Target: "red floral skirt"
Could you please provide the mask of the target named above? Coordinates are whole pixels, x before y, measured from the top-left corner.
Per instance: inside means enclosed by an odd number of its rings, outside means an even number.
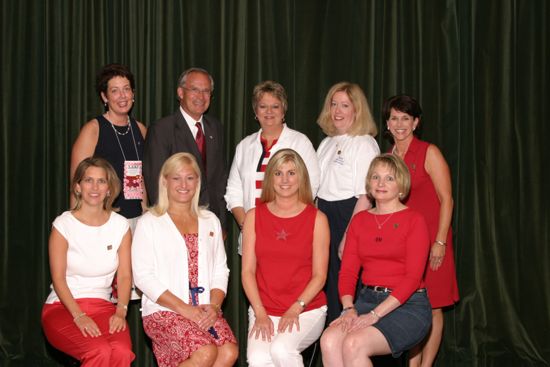
[[[159,367],[176,367],[191,356],[193,352],[206,345],[212,344],[219,347],[227,343],[236,343],[236,339],[225,319],[220,315],[214,325],[219,339],[214,338],[208,331],[200,329],[196,323],[178,314],[168,311],[159,311],[147,316],[143,317],[143,326],[146,333],[151,339],[153,343],[153,350]]]

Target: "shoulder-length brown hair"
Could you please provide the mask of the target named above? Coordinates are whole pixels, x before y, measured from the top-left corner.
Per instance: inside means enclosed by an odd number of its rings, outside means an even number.
[[[328,136],[336,136],[337,132],[332,121],[331,114],[331,105],[334,94],[338,92],[345,92],[352,103],[354,107],[355,111],[354,121],[348,133],[350,136],[367,135],[376,136],[378,131],[371,112],[365,95],[362,89],[357,84],[344,81],[336,84],[331,87],[326,96],[322,110],[318,118],[317,122],[323,131]]]
[[[114,201],[119,195],[121,186],[120,181],[115,171],[109,162],[102,158],[96,157],[88,157],[80,162],[75,171],[71,184],[71,192],[75,198],[75,204],[72,210],[79,210],[82,205],[82,199],[80,194],[76,190],[76,185],[81,183],[82,179],[83,179],[87,169],[91,167],[95,167],[102,168],[105,172],[108,184],[108,190],[109,194],[105,197],[103,204],[103,208],[108,211],[118,211],[118,208],[113,208],[112,205]]]
[[[301,156],[295,151],[291,149],[282,149],[275,153],[270,159],[266,168],[264,179],[262,186],[262,192],[260,200],[263,202],[270,202],[275,200],[276,195],[273,181],[275,172],[282,164],[290,162],[294,164],[299,180],[298,201],[308,204],[313,204],[313,198],[311,188],[310,180],[307,168]]]

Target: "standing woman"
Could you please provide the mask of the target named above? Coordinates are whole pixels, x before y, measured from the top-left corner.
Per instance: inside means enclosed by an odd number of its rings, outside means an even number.
[[[238,225],[242,228],[246,212],[257,205],[260,201],[265,170],[271,156],[280,149],[289,148],[295,150],[304,160],[309,173],[312,193],[315,197],[319,183],[319,168],[315,151],[312,144],[306,135],[289,128],[285,122],[285,115],[287,108],[287,98],[286,93],[282,85],[273,81],[265,81],[255,86],[253,94],[252,104],[255,115],[260,125],[259,131],[244,138],[237,146],[228,181],[225,197],[227,207],[232,213]]]
[[[118,212],[129,220],[131,229],[135,228],[137,219],[142,213],[146,205],[146,200],[142,176],[142,164],[144,141],[146,130],[144,125],[128,115],[133,107],[135,84],[133,75],[125,65],[117,64],[108,64],[103,67],[97,75],[96,84],[96,90],[105,109],[104,113],[89,121],[84,125],[72,148],[71,163],[71,178],[79,163],[85,158],[95,156],[104,158],[113,166],[122,185],[120,195],[116,197],[113,205],[121,210]],[[75,200],[71,199],[72,206]]]
[[[392,153],[404,159],[409,169],[411,176],[411,191],[406,205],[418,211],[424,215],[429,229],[431,247],[428,264],[425,275],[426,286],[432,307],[433,321],[431,332],[423,343],[410,353],[410,366],[431,366],[434,362],[438,352],[442,337],[444,320],[442,308],[453,304],[459,300],[458,290],[455,272],[451,223],[453,203],[450,170],[441,152],[435,145],[422,141],[415,137],[414,132],[420,122],[422,111],[421,107],[415,99],[407,95],[399,95],[390,98],[385,101],[383,109],[384,118],[387,123],[387,127],[395,143],[392,149]]]
[[[325,99],[324,106],[318,119],[318,123],[327,137],[321,143],[317,151],[321,172],[321,179],[318,195],[318,208],[327,215],[330,227],[330,255],[328,276],[325,290],[327,295],[328,309],[327,321],[330,322],[339,316],[341,309],[338,294],[338,275],[341,263],[340,259],[345,239],[345,231],[353,214],[371,207],[365,191],[365,179],[371,160],[381,152],[374,137],[378,133],[364,93],[357,84],[346,82],[341,82],[331,87]]]
[[[428,230],[424,217],[419,213],[405,206],[402,202],[409,192],[410,180],[408,169],[401,159],[390,154],[383,154],[372,161],[367,176],[366,191],[376,202],[375,208],[358,213],[352,218],[348,230],[339,281],[339,290],[344,308],[341,315],[325,331],[321,339],[324,367],[368,367],[373,366],[371,357],[390,353],[396,358],[421,341],[428,333],[431,323],[431,310],[423,280],[423,275],[429,249]],[[354,302],[354,296],[360,267],[363,271],[361,276],[362,288]]]
[[[249,313],[249,332],[247,352],[247,361],[250,366],[282,366],[286,367],[303,366],[301,352],[318,339],[325,325],[326,313],[326,299],[322,289],[325,283],[328,259],[329,231],[325,215],[314,207],[307,169],[303,161],[296,151],[284,148],[273,155],[267,167],[260,204],[246,214],[243,232],[242,282],[250,304]]]
[[[142,302],[142,313],[144,330],[153,341],[153,350],[159,367],[208,366],[233,366],[238,354],[236,340],[220,309],[226,294],[229,273],[220,222],[213,213],[198,206],[201,182],[201,171],[193,155],[189,153],[176,153],[166,160],[161,169],[158,185],[159,191],[157,204],[141,217],[136,228],[132,251],[135,284],[143,291]]]
[[[129,331],[125,318],[130,295],[131,279],[131,263],[130,256],[131,236],[127,220],[112,211],[113,200],[119,193],[120,185],[113,168],[102,158],[87,158],[77,166],[72,182],[71,191],[75,198],[75,207],[70,211],[66,211],[55,219],[49,241],[49,256],[53,290],[48,297],[42,311],[42,323],[45,335],[52,346],[79,360],[83,366],[128,367],[134,358]],[[118,281],[118,306],[110,302],[111,286],[115,273]]]

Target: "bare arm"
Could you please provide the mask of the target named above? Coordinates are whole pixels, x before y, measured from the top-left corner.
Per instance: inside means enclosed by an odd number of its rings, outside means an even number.
[[[76,325],[85,337],[90,336],[94,337],[102,335],[96,323],[88,316],[83,312],[74,298],[68,286],[66,279],[67,260],[68,242],[54,226],[50,235],[49,244],[49,255],[50,269],[53,287],[57,295],[61,302],[70,313],[74,319]]]
[[[450,170],[445,159],[439,149],[434,145],[430,144],[426,157],[425,168],[429,175],[434,185],[440,203],[439,224],[437,234],[435,240],[441,241],[445,243],[451,222],[454,202],[452,196],[452,187]],[[429,258],[430,266],[433,270],[437,270],[441,266],[441,262],[445,254],[445,246],[436,242],[432,244]]]
[[[131,233],[129,228],[121,242],[118,251],[119,264],[117,270],[117,284],[118,302],[115,314],[109,319],[109,329],[110,333],[118,332],[126,329],[126,323],[127,307],[129,303],[130,297],[132,275],[131,268]]]
[[[72,147],[70,169],[70,179],[72,179],[79,163],[84,159],[93,155],[97,144],[99,133],[99,125],[97,120],[94,119],[87,122],[82,128]],[[75,199],[71,192],[70,199],[70,208],[74,207]]]
[[[256,319],[255,323],[251,330],[249,337],[253,336],[257,339],[261,336],[263,340],[271,341],[271,338],[274,334],[274,327],[273,323],[267,314],[267,312],[262,303],[257,284],[256,277],[256,270],[257,262],[255,252],[255,242],[256,238],[255,231],[255,209],[251,209],[246,215],[243,228],[243,241],[242,270],[241,275],[243,287],[255,315]]]
[[[231,211],[235,219],[241,230],[243,229],[243,226],[246,214],[243,207],[236,207],[232,209],[231,210]]]

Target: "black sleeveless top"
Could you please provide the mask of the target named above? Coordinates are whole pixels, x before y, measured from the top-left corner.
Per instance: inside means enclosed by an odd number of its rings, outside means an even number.
[[[127,126],[121,126],[113,125],[101,115],[96,118],[99,125],[99,134],[97,144],[94,152],[94,156],[106,159],[113,167],[116,172],[121,183],[121,192],[113,204],[114,207],[120,209],[119,213],[127,218],[134,218],[140,216],[142,212],[141,204],[141,200],[135,199],[128,200],[124,198],[122,184],[124,176],[124,161],[126,156],[126,160],[143,160],[144,139],[135,119],[130,118],[130,131]],[[124,133],[128,131],[125,135],[115,134],[113,127],[120,133]],[[121,146],[124,153],[121,152]],[[117,140],[117,135],[120,143]]]

